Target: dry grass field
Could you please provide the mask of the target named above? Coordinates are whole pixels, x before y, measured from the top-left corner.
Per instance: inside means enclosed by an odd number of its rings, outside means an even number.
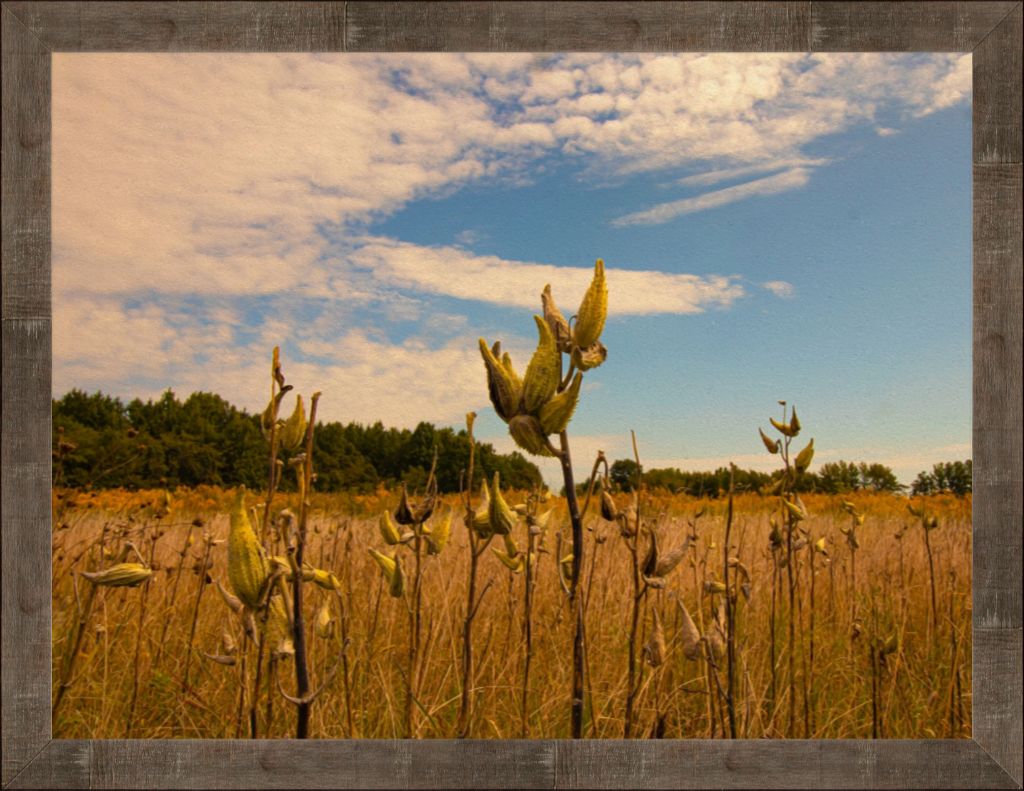
[[[772,551],[770,518],[779,512],[779,497],[737,494],[726,548],[727,499],[700,500],[651,492],[640,500],[644,528],[634,551],[617,523],[603,519],[595,497],[584,517],[583,595],[586,667],[584,737],[613,738],[631,738],[921,738],[969,737],[971,716],[971,499],[942,495],[912,500],[925,514],[911,514],[907,498],[887,494],[803,495],[805,516],[790,548]],[[294,736],[298,711],[294,647],[272,613],[252,633],[268,637],[261,646],[246,635],[244,614],[232,610],[227,562],[229,517],[235,493],[212,487],[170,492],[58,491],[54,494],[53,577],[54,736],[58,738],[219,738]],[[305,559],[328,583],[302,585],[310,701],[309,736],[327,738],[448,738],[458,735],[470,548],[462,503],[445,497],[428,526],[451,516],[451,539],[439,555],[421,551],[417,577],[412,552],[402,556],[405,588],[397,593],[367,550],[396,551],[383,541],[379,514],[396,510],[399,492],[369,496],[314,494],[310,499]],[[524,571],[514,573],[491,548],[510,549],[499,535],[480,556],[472,634],[475,669],[466,735],[479,738],[562,737],[569,735],[573,617],[558,563],[571,548],[565,501],[553,496],[542,508],[553,510],[535,541],[529,609]],[[134,587],[93,584],[82,574],[107,569],[121,560],[140,563],[154,572]],[[686,545],[676,568],[632,587],[650,553],[650,534],[657,535],[658,558],[672,558]],[[278,493],[270,510],[298,509],[298,495]],[[519,519],[510,536],[520,549],[527,546],[527,524]],[[523,504],[527,493],[505,492],[509,505]],[[531,640],[529,679],[525,684],[527,622]],[[627,506],[630,495],[617,494],[617,507]]]

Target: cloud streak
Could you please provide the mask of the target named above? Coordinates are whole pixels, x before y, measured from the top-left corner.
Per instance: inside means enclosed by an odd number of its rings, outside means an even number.
[[[787,170],[775,175],[691,197],[658,204],[650,208],[614,219],[611,224],[618,227],[661,224],[687,214],[721,207],[742,200],[757,196],[764,196],[776,194],[805,186],[809,181],[809,169],[800,167]]]

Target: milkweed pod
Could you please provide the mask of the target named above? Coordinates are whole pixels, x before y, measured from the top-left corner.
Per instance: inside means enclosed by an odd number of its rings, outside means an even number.
[[[584,296],[579,308],[573,334],[576,347],[587,348],[597,341],[601,334],[607,316],[607,290],[603,259],[598,259],[595,264],[593,277],[590,285]]]
[[[664,577],[674,570],[681,561],[689,545],[685,542],[670,552],[663,554],[657,561],[654,572],[654,576],[659,577]]]
[[[538,532],[544,531],[547,527],[554,509],[550,509],[532,518],[532,526],[536,528]]]
[[[315,631],[318,636],[323,639],[330,639],[333,633],[333,620],[328,601],[325,600],[319,609],[317,613],[315,624]]]
[[[926,530],[931,530],[937,528],[938,524],[937,517],[933,515],[924,521],[924,526]]]
[[[710,630],[708,637],[708,643],[713,657],[716,662],[720,661],[724,658],[726,651],[726,646],[725,641],[719,629],[715,627]]]
[[[473,512],[472,529],[481,537],[486,538],[491,536],[489,511],[490,509],[490,496],[486,478],[481,481],[481,490],[480,495],[481,501],[480,506]]]
[[[433,527],[427,537],[427,550],[429,555],[438,555],[448,543],[451,533],[451,513],[449,512],[440,522]]]
[[[548,324],[541,316],[533,315],[539,334],[537,347],[528,365],[523,381],[523,407],[527,413],[535,414],[555,395],[559,382],[560,355],[554,337]]]
[[[894,634],[889,636],[881,646],[880,652],[883,656],[891,654],[897,651],[899,647],[899,641],[897,635]]]
[[[791,436],[796,436],[801,429],[801,425],[797,415],[795,407],[793,409],[789,426],[791,432]]]
[[[293,412],[280,429],[280,442],[282,447],[289,451],[293,451],[299,448],[305,438],[307,427],[307,421],[302,396],[298,394]]]
[[[680,635],[682,648],[684,657],[692,661],[698,659],[701,653],[701,639],[700,634],[682,599],[678,599],[677,602],[681,611],[682,619],[680,627]]]
[[[555,395],[542,406],[538,415],[541,431],[546,435],[558,434],[568,426],[578,402],[582,378],[582,374],[577,372],[568,388],[562,392]]]
[[[805,519],[807,515],[803,508],[796,504],[788,500],[784,500],[783,502],[787,511],[791,515],[794,520],[799,521]]]
[[[228,577],[234,593],[246,605],[252,608],[258,607],[263,588],[269,574],[269,566],[265,552],[253,529],[245,508],[245,488],[241,487],[238,492],[231,513],[228,543]]]
[[[780,448],[780,444],[778,440],[772,440],[759,428],[758,430],[763,443],[768,452],[772,454],[777,454]]]
[[[511,534],[504,534],[503,539],[508,557],[517,557],[520,553],[518,548]]]
[[[321,588],[327,590],[335,590],[335,578],[333,574],[323,569],[313,568],[307,581],[309,581]],[[304,574],[304,579],[306,578]]]
[[[499,482],[499,473],[495,471],[489,508],[490,529],[492,534],[505,535],[509,534],[516,523],[516,518],[501,493]]]
[[[653,668],[658,668],[664,663],[666,652],[666,644],[664,630],[657,608],[653,610],[653,627],[649,638],[644,647],[644,656],[647,663]]]
[[[531,454],[541,456],[549,456],[553,455],[539,421],[531,415],[517,415],[508,421],[510,434],[517,445]]]
[[[715,580],[710,580],[705,582],[704,587],[705,592],[711,594],[722,594],[726,592],[726,586],[721,581]]]
[[[917,507],[909,503],[907,506],[908,511],[913,515],[919,518],[923,517],[924,513],[923,508]]]
[[[149,579],[154,574],[152,570],[139,563],[132,562],[117,564],[107,569],[96,572],[81,572],[83,576],[95,585],[114,587],[134,587]]]
[[[607,359],[607,349],[600,341],[596,341],[588,347],[574,347],[572,354],[572,361],[580,371],[586,371],[599,366]]]
[[[397,528],[393,522],[388,511],[381,512],[379,520],[379,529],[383,539],[389,545],[395,545],[401,543],[401,536]]]
[[[406,485],[403,482],[401,498],[394,514],[394,518],[397,523],[404,526],[415,524],[415,518],[410,504]]]
[[[295,651],[291,629],[291,623],[286,606],[282,598],[278,596],[273,596],[270,602],[270,610],[268,620],[268,638],[274,646],[272,653],[279,658],[293,656]]]
[[[514,573],[518,573],[522,572],[525,566],[525,562],[523,556],[510,556],[496,547],[492,547],[491,550],[495,555],[508,569]]]
[[[852,514],[856,513],[856,507],[852,502],[843,500],[841,505],[844,511],[848,513]]]
[[[814,452],[814,441],[812,437],[809,443],[797,456],[795,461],[795,465],[798,471],[802,473],[808,469],[813,458]]]
[[[486,367],[489,396],[493,406],[498,415],[506,422],[518,413],[521,397],[521,389],[503,363],[487,345],[485,339],[479,338],[479,347]]]
[[[404,577],[399,559],[396,557],[394,560],[394,571],[390,578],[389,593],[393,598],[401,598],[404,592]]]
[[[564,577],[568,579],[571,577],[573,561],[574,561],[574,555],[571,552],[560,559],[559,564]]]
[[[549,283],[542,292],[542,303],[544,318],[548,324],[554,337],[559,352],[570,352],[571,346],[572,334],[568,323],[558,308],[553,298]]]
[[[817,552],[827,557],[828,553],[826,547],[826,539],[822,537],[815,542],[814,547]]]
[[[602,488],[601,497],[601,516],[607,521],[615,521],[618,517],[620,512],[610,494]]]
[[[292,568],[288,559],[284,556],[271,556],[268,560],[269,572],[279,572],[289,583],[293,578]]]
[[[745,581],[749,582],[751,578],[749,570],[738,558],[734,557],[728,559],[729,566],[736,569],[737,573],[742,576]]]
[[[789,424],[779,422],[773,418],[769,418],[770,422],[773,427],[785,436],[792,437],[796,435]]]
[[[368,551],[381,569],[387,581],[390,583],[394,575],[396,568],[396,563],[395,559],[380,552],[370,547]]]
[[[229,631],[225,630],[222,634],[222,649],[225,655],[231,656],[236,652],[237,648],[236,642],[232,635]]]
[[[219,580],[216,582],[216,586],[222,598],[227,606],[236,613],[241,611],[244,606],[240,599],[239,599],[223,587]]]

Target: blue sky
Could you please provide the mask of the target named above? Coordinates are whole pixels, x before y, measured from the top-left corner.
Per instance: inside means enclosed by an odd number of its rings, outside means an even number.
[[[321,389],[324,418],[414,426],[420,419],[458,427],[466,410],[479,412],[478,435],[504,450],[513,447],[488,402],[475,338],[500,339],[523,369],[535,342],[532,313],[547,282],[567,316],[575,310],[598,256],[609,269],[608,362],[588,374],[570,432],[581,467],[601,448],[613,459],[629,455],[629,429],[636,429],[646,467],[712,468],[733,459],[742,466],[771,468],[756,432],[782,399],[795,403],[821,462],[840,459],[883,461],[907,481],[934,462],[970,456],[970,56],[942,55],[122,55],[56,54],[54,65],[54,395],[76,387],[128,396],[210,389],[251,410],[263,408],[270,347],[281,344],[287,376],[302,393]]]

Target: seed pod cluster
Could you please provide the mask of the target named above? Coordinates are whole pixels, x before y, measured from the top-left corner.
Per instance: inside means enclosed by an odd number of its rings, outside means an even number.
[[[238,492],[231,513],[228,543],[228,577],[234,594],[247,606],[254,609],[259,606],[261,595],[269,574],[270,568],[266,554],[251,525],[245,506],[245,488],[241,487]]]
[[[573,328],[555,305],[549,284],[542,293],[543,316],[534,315],[538,333],[538,344],[522,379],[517,375],[508,352],[502,353],[500,341],[489,346],[483,338],[478,341],[486,371],[489,396],[497,414],[508,424],[510,434],[518,446],[532,455],[545,456],[559,455],[548,438],[565,430],[573,415],[578,401],[582,378],[581,372],[598,366],[606,359],[607,351],[599,340],[607,315],[607,291],[603,261],[597,260],[591,283],[581,303]],[[561,381],[561,354],[569,355],[578,373],[566,384]]]

